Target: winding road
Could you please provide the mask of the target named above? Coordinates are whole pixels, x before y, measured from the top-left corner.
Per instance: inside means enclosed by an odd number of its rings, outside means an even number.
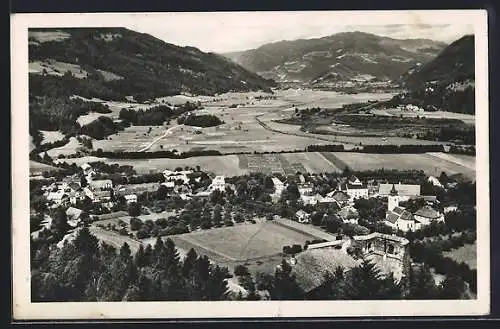
[[[254,117],[257,122],[265,129],[273,132],[287,135],[291,135],[301,137],[308,138],[325,141],[331,142],[335,142],[335,135],[329,135],[333,136],[333,140],[329,138],[318,136],[317,134],[303,133],[292,132],[277,130],[279,129],[272,128],[259,118],[267,113],[259,114]],[[353,110],[344,110],[345,113],[352,111],[356,112],[358,111],[368,109],[382,102],[375,102],[377,103],[372,103]],[[344,142],[343,142],[343,144],[348,144]],[[269,111],[272,112],[277,112],[275,111]]]
[[[173,130],[179,127],[183,126],[184,125],[177,125],[167,129],[163,135],[156,138],[151,142],[147,145],[139,150],[137,151],[140,152],[144,152],[148,150],[150,148],[156,143],[160,140],[167,136],[167,135],[171,134]]]

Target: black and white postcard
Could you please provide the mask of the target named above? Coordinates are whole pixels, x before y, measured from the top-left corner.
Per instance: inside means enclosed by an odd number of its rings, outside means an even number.
[[[39,14],[12,14],[12,104],[13,304],[15,320],[83,319],[234,318],[485,315],[490,312],[488,63],[487,12],[482,10],[424,10],[416,11],[344,11]]]

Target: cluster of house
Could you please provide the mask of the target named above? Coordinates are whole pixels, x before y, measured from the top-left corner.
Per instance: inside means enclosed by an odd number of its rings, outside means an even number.
[[[389,226],[404,232],[417,230],[435,221],[440,222],[444,222],[444,214],[434,209],[430,204],[431,204],[437,200],[434,196],[420,196],[420,185],[394,184],[393,183],[391,188],[390,184],[383,184],[382,188],[384,194],[388,199],[388,207],[386,215],[385,223]],[[416,198],[422,198],[428,203],[414,213],[412,213],[399,205],[399,202],[406,201]]]
[[[42,187],[45,197],[52,202],[54,207],[61,205],[75,205],[79,201],[83,201],[87,196],[92,202],[110,206],[109,204],[112,198],[112,193],[113,183],[110,179],[94,180],[93,177],[96,171],[84,169],[85,177],[87,184],[83,187],[80,178],[74,176],[65,178],[60,182],[55,182],[50,185]],[[82,169],[87,167],[82,166]]]
[[[320,203],[335,203],[339,209],[337,213],[338,217],[345,223],[349,223],[358,224],[359,216],[357,211],[354,207],[354,201],[359,198],[380,197],[388,197],[388,206],[386,214],[385,222],[388,226],[402,231],[417,230],[434,221],[444,221],[444,214],[434,209],[432,205],[437,201],[436,196],[421,196],[421,185],[409,184],[380,184],[375,188],[364,183],[355,176],[351,176],[345,181],[338,184],[337,188],[327,194],[323,197],[319,193],[313,194],[313,188],[312,184],[302,182],[298,184],[298,189],[300,194],[300,198],[305,205],[314,205]],[[411,199],[423,199],[426,204],[414,213],[410,212],[398,204]],[[311,214],[303,210],[296,211],[296,219],[302,223],[309,223]],[[278,179],[273,177],[273,182],[275,186],[275,192],[274,196],[280,195],[287,186]],[[436,180],[435,185],[440,184],[436,178],[428,178]]]
[[[73,206],[88,197],[93,203],[99,203],[106,207],[113,207],[113,195],[123,196],[127,204],[137,202],[138,198],[137,193],[133,189],[128,186],[113,186],[112,180],[108,179],[96,179],[97,172],[90,164],[86,163],[80,166],[84,175],[84,180],[77,175],[64,178],[62,181],[53,183],[47,186],[42,187],[45,197],[52,202],[53,207],[64,206]],[[156,191],[160,185],[167,187],[173,193],[184,199],[189,199],[194,196],[209,196],[214,190],[225,191],[226,185],[225,176],[216,176],[207,189],[193,193],[190,184],[190,175],[194,172],[191,170],[174,171],[166,170],[163,173],[165,180],[162,184],[153,185],[148,191],[148,187],[140,186],[139,192],[150,191]],[[199,182],[200,176],[195,179]]]
[[[401,111],[412,112],[422,112],[426,111],[422,108],[412,104],[407,104],[403,105],[399,105],[398,104],[397,109]]]
[[[168,188],[170,192],[179,196],[184,200],[188,200],[195,196],[204,197],[209,196],[213,192],[217,190],[223,192],[226,190],[226,185],[225,176],[220,175],[213,178],[210,185],[204,190],[195,192],[191,189],[190,184],[190,175],[194,172],[191,170],[184,170],[178,171],[164,170],[163,174],[165,178],[165,182],[160,184]],[[195,182],[200,182],[201,177],[194,178]]]

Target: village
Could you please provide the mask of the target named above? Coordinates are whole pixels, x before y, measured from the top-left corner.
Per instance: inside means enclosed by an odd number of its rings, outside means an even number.
[[[338,266],[347,269],[357,266],[364,260],[373,261],[384,276],[390,276],[399,282],[408,276],[408,270],[412,263],[409,247],[409,234],[440,235],[446,228],[445,219],[447,214],[460,212],[460,201],[447,198],[444,204],[438,199],[443,199],[443,194],[463,183],[463,179],[443,174],[439,178],[422,174],[392,173],[351,173],[320,174],[270,175],[257,174],[238,177],[227,177],[204,172],[199,167],[167,169],[155,175],[149,175],[149,181],[137,184],[122,184],[127,174],[121,173],[120,180],[100,170],[103,164],[84,163],[74,173],[59,180],[45,179],[36,183],[33,193],[38,193],[48,209],[42,213],[32,208],[32,217],[40,218],[40,228],[31,232],[32,240],[46,237],[62,224],[54,224],[53,214],[64,212],[65,227],[57,244],[58,249],[73,241],[82,227],[90,227],[101,241],[119,247],[124,243],[131,245],[132,252],[136,252],[140,245],[153,244],[156,238],[173,238],[182,256],[192,247],[200,254],[207,254],[212,262],[235,269],[239,266],[247,266],[254,275],[262,270],[271,274],[282,267],[282,260],[291,266],[300,286],[312,297],[320,285],[322,272],[333,273]],[[235,280],[230,278],[234,292],[249,293]],[[276,240],[256,246],[254,240]],[[266,258],[271,266],[264,269],[261,265]],[[226,241],[231,234],[237,236],[233,242]]]

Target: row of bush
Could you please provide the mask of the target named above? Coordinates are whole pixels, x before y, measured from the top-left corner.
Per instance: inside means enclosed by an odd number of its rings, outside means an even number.
[[[333,144],[328,145],[309,145],[305,149],[301,149],[271,152],[234,152],[222,153],[217,150],[194,150],[181,153],[167,150],[163,151],[145,152],[118,152],[104,151],[100,149],[91,153],[91,155],[99,157],[104,157],[112,159],[145,159],[160,158],[183,159],[191,157],[202,156],[234,155],[255,154],[276,154],[291,153],[314,152],[350,152],[371,153],[394,154],[437,152],[445,152],[443,145],[366,145],[361,148],[356,148],[352,150],[345,150],[343,145]],[[475,147],[473,152],[468,150],[466,154],[475,154]],[[458,148],[452,148],[449,153],[453,153]],[[466,153],[463,151],[458,151],[456,153]]]

